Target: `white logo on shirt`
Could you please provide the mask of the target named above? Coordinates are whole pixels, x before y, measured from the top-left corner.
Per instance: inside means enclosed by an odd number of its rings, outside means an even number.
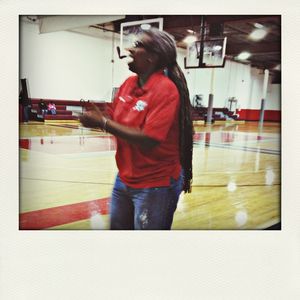
[[[147,103],[141,100],[138,100],[136,103],[135,108],[134,106],[133,110],[142,111],[144,110],[147,105]]]

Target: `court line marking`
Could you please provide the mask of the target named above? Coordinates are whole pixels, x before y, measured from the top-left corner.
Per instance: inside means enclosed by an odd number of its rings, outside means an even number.
[[[22,177],[22,179],[38,181],[58,182],[70,183],[79,184],[91,184],[106,185],[113,186],[114,184],[115,183],[96,182],[92,182],[76,181],[58,180],[50,179],[30,178]],[[280,183],[274,183],[269,185],[267,184],[236,184],[236,187],[249,187],[268,186],[279,186],[282,184]],[[225,184],[207,185],[193,185],[192,183],[192,187],[206,188],[209,187],[226,187],[229,185]]]
[[[109,212],[109,206],[110,198],[103,198],[99,199],[77,203],[60,206],[32,211],[19,214],[19,230],[36,230],[45,229],[73,222],[87,219],[91,218],[94,214],[107,215]]]
[[[271,186],[281,186],[281,183],[274,183],[269,185],[267,184],[236,184],[236,187],[251,187],[266,186],[270,187]],[[209,187],[226,187],[229,185],[227,184],[225,185],[192,185],[192,187],[206,188]]]
[[[45,124],[50,126],[57,127],[68,128],[81,130],[88,131],[94,131],[102,133],[105,135],[105,133],[101,130],[100,129],[88,128],[82,126],[76,125],[72,125],[62,124],[64,125],[58,124]]]
[[[106,151],[85,152],[82,152],[66,154],[59,154],[60,156],[66,159],[82,159],[86,158],[95,157],[107,156],[112,157],[116,150],[108,150]]]
[[[22,180],[28,180],[41,181],[58,182],[68,183],[81,184],[95,184],[104,185],[108,185],[112,186],[114,183],[97,182],[93,182],[79,181],[73,181],[63,180],[47,179],[35,178],[21,177]]]
[[[192,144],[199,145],[204,145],[207,147],[211,147],[227,149],[232,150],[238,150],[247,152],[257,152],[265,154],[278,155],[282,154],[281,153],[280,151],[276,150],[269,149],[265,149],[249,147],[244,147],[236,145],[237,146],[226,144],[221,144],[206,142],[195,142]]]
[[[18,139],[21,140],[26,140],[30,139],[33,140],[37,140],[41,139],[41,138],[45,140],[58,139],[63,139],[68,138],[66,139],[77,138],[110,138],[113,136],[103,135],[95,135],[97,134],[91,135],[81,135],[75,134],[77,135],[54,135],[40,136],[36,136],[22,137]]]

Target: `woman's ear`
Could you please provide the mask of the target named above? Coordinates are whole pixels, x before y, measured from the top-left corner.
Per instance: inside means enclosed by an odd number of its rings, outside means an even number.
[[[159,60],[159,58],[157,54],[155,53],[149,53],[149,55],[147,59],[148,62],[152,64],[157,65]]]

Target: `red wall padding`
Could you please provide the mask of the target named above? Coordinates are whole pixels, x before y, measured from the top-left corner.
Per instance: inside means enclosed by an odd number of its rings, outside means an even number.
[[[239,117],[238,119],[248,121],[259,121],[260,111],[261,110],[249,109],[242,109],[238,111]],[[280,122],[281,120],[281,111],[273,110],[265,110],[264,115],[264,119],[265,121],[269,121]],[[70,100],[46,99],[42,99],[47,103],[51,101],[53,101],[56,105],[58,105],[81,106],[82,104],[80,101],[76,100]],[[97,106],[102,107],[103,103],[104,104],[108,107],[112,107],[112,103],[106,102],[96,102]],[[41,99],[35,98],[31,98],[32,102],[32,104],[38,104],[40,100]]]
[[[259,121],[260,114],[260,110],[248,109],[242,109],[238,112],[239,116],[239,119],[247,121]],[[264,115],[264,121],[273,121],[280,122],[281,120],[281,111],[273,110],[265,110]]]
[[[51,101],[53,101],[57,107],[57,105],[74,106],[81,106],[82,104],[83,103],[78,100],[68,100],[50,99],[43,99],[46,104],[47,104]],[[33,104],[38,104],[40,101],[40,99],[38,98],[31,98],[32,105]],[[102,103],[106,103],[104,102],[99,102]],[[98,101],[97,103],[99,103]]]
[[[281,111],[270,110],[266,110],[264,114],[264,119],[267,121],[276,121],[280,122],[281,120]]]

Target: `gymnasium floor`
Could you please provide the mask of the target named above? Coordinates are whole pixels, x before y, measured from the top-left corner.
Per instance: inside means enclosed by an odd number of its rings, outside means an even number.
[[[185,229],[201,230],[222,229],[266,229],[280,222],[281,193],[280,168],[280,123],[265,123],[260,130],[257,122],[248,122],[244,124],[225,123],[208,127],[203,125],[195,126],[193,171],[194,175],[192,194],[181,194],[172,228],[176,230]],[[115,175],[117,171],[114,159],[115,151],[114,137],[100,131],[83,128],[75,121],[47,123],[30,122],[20,125],[20,195],[19,199],[20,221],[20,229],[71,229],[81,230],[109,228],[109,200]]]

